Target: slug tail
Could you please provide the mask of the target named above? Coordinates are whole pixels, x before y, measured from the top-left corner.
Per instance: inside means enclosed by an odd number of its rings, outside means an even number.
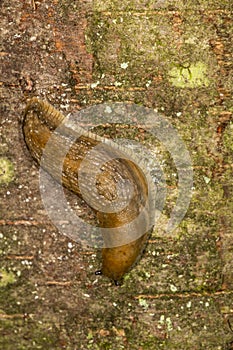
[[[51,105],[48,102],[40,100],[36,97],[32,97],[29,101],[26,107],[24,116],[26,120],[26,118],[27,114],[31,111],[32,111],[37,114],[38,118],[43,122],[47,124],[50,129],[54,129],[58,127],[64,119],[65,117],[61,112],[57,110]]]

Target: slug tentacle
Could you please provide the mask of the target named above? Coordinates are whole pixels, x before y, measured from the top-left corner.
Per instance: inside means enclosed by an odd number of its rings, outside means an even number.
[[[111,141],[83,129],[76,125],[72,128],[64,122],[66,117],[49,104],[34,97],[29,102],[26,106],[23,127],[23,131],[26,144],[34,160],[57,181],[80,197],[85,193],[85,199],[94,212],[102,231],[104,246],[102,250],[102,269],[96,272],[97,275],[102,274],[112,279],[118,285],[123,276],[132,266],[136,262],[142,251],[151,228],[150,224],[151,208],[149,196],[148,182],[143,172],[131,157],[126,157],[129,152]],[[84,180],[80,186],[80,170],[85,159],[94,148],[93,158],[89,165],[83,170],[84,178],[94,179],[93,188]],[[131,195],[127,205],[117,207],[115,202],[119,195],[119,191],[123,193],[128,191]],[[100,165],[105,158],[110,160],[105,162],[101,167],[100,173],[96,174],[95,165]],[[43,152],[52,135],[53,141],[45,155]],[[69,147],[65,159],[62,150]],[[62,163],[62,177],[59,172]],[[99,198],[102,198],[101,204]]]

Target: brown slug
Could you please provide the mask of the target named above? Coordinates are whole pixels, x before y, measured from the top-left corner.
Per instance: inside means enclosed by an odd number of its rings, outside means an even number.
[[[28,148],[34,160],[57,181],[83,199],[82,192],[79,183],[79,171],[82,162],[91,150],[101,144],[105,145],[96,156],[94,162],[99,163],[107,153],[113,158],[100,167],[100,172],[95,178],[95,192],[84,183],[92,200],[88,205],[92,208],[98,222],[98,226],[103,230],[102,267],[96,274],[102,274],[113,280],[117,286],[124,274],[129,271],[141,254],[151,228],[150,219],[152,207],[149,195],[148,181],[140,167],[130,158],[122,147],[93,133],[76,126],[74,131],[64,123],[66,117],[46,102],[34,97],[28,103],[25,110],[23,125],[24,138]],[[114,202],[118,196],[119,183],[123,184],[129,182],[131,193],[127,206],[118,208],[114,211],[98,209],[99,197],[114,207]],[[45,156],[43,152],[52,134],[54,142]],[[61,150],[69,145],[65,158]],[[92,167],[90,164],[86,175],[92,175]],[[62,179],[60,179],[58,168],[62,166]],[[46,162],[41,160],[43,156],[48,158]]]

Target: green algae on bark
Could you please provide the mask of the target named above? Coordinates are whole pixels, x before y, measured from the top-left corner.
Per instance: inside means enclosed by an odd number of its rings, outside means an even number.
[[[15,175],[14,172],[14,167],[12,163],[8,158],[4,157],[0,157],[0,185],[7,185],[11,182],[13,181]]]
[[[206,86],[206,87],[209,86],[210,82],[207,76],[207,66],[202,62],[198,62],[195,64],[192,63],[186,66],[174,67],[169,71],[169,80],[174,86],[182,88],[194,88]]]
[[[9,284],[15,283],[16,279],[14,273],[10,271],[11,272],[7,272],[7,271],[3,269],[1,270],[0,271],[0,287],[5,287]]]

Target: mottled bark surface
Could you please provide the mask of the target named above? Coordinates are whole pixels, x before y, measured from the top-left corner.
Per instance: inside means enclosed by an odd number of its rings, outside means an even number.
[[[1,68],[0,181],[1,208],[0,223],[0,348],[5,349],[180,349],[233,350],[233,296],[232,163],[233,155],[232,92],[233,88],[232,67],[233,34],[231,1],[224,0],[178,1],[71,1],[67,0],[31,1],[1,1]],[[193,197],[185,218],[171,235],[164,234],[163,225],[174,202],[176,180],[172,176],[174,170],[166,155],[164,170],[167,182],[168,200],[160,223],[154,230],[141,261],[128,273],[122,286],[116,288],[107,278],[95,276],[94,271],[100,267],[99,252],[93,248],[86,250],[79,244],[60,234],[47,215],[40,197],[38,170],[25,145],[22,134],[22,118],[27,98],[34,95],[47,99],[61,112],[68,113],[99,103],[110,101],[131,102],[155,108],[166,116],[183,139],[192,159],[194,174]],[[78,202],[80,212],[89,210]]]

